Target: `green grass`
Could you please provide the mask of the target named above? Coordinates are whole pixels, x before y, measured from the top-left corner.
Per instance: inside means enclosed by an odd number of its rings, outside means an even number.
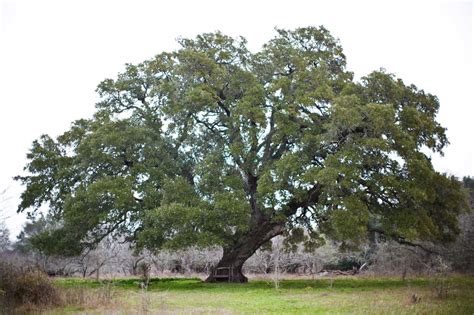
[[[153,279],[147,292],[138,289],[139,279],[119,279],[99,282],[87,279],[55,279],[56,285],[65,289],[100,290],[105,287],[114,292],[113,303],[92,308],[87,308],[87,314],[109,312],[122,314],[139,313],[229,314],[370,314],[474,314],[474,277],[451,277],[447,279],[448,296],[442,299],[438,298],[433,287],[433,280],[428,278],[417,278],[404,281],[394,278],[361,278],[349,277],[334,279],[332,284],[330,279],[305,280],[282,280],[279,289],[275,289],[271,281],[255,280],[245,284],[218,283],[214,284],[204,283],[197,279]],[[67,314],[84,312],[84,308],[71,306],[66,308],[51,310],[52,314]],[[422,299],[417,303],[413,303],[411,298],[414,293]]]

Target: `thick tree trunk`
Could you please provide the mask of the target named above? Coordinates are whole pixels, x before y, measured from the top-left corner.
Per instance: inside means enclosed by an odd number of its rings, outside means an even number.
[[[283,224],[279,223],[264,222],[256,226],[247,233],[238,238],[232,245],[224,248],[223,256],[206,280],[206,282],[214,282],[219,281],[243,283],[247,282],[248,278],[242,273],[242,268],[246,260],[251,257],[260,246],[275,236],[281,234],[283,230]]]

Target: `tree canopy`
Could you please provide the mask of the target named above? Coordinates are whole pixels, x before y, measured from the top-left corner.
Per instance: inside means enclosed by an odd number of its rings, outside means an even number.
[[[34,142],[28,156],[27,175],[16,177],[26,186],[19,209],[33,216],[44,204],[62,226],[50,233],[54,251],[76,250],[93,245],[110,233],[125,234],[139,247],[154,250],[199,245],[223,245],[224,255],[219,265],[235,268],[235,281],[246,281],[240,267],[259,247],[277,235],[286,235],[289,242],[303,242],[308,249],[318,246],[325,236],[351,246],[363,241],[371,231],[387,237],[404,240],[425,239],[441,241],[453,240],[457,232],[457,215],[467,207],[460,183],[434,170],[427,152],[440,152],[448,143],[444,129],[435,119],[440,106],[437,97],[399,79],[383,70],[372,72],[357,82],[346,68],[346,59],[339,42],[323,27],[307,27],[292,31],[279,29],[276,36],[255,53],[248,51],[245,38],[232,38],[219,32],[202,34],[193,39],[179,39],[180,49],[160,54],[139,64],[127,64],[124,71],[114,79],[106,79],[96,88],[101,98],[93,118],[75,121],[68,131],[56,138],[44,135]]]

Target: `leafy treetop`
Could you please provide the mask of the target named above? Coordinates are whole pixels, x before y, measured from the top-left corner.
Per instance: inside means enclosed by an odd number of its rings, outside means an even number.
[[[383,70],[372,72],[357,83],[346,67],[346,59],[339,42],[323,27],[310,27],[293,30],[281,30],[255,54],[249,51],[243,38],[234,39],[218,32],[199,35],[193,39],[179,39],[181,48],[173,52],[165,52],[137,65],[128,64],[116,79],[107,79],[100,83],[97,90],[101,98],[94,118],[75,121],[70,129],[55,139],[44,135],[34,142],[28,156],[27,175],[16,177],[26,186],[19,209],[33,215],[44,203],[62,226],[45,236],[63,242],[51,242],[51,252],[63,251],[67,247],[79,250],[92,245],[109,233],[125,234],[139,246],[152,249],[219,244],[224,246],[224,256],[234,251],[240,251],[235,257],[244,257],[277,234],[285,234],[290,241],[304,241],[308,249],[317,246],[324,235],[351,245],[364,240],[368,232],[376,232],[395,239],[429,239],[441,241],[452,240],[457,231],[457,214],[466,208],[459,182],[435,172],[426,151],[441,152],[448,142],[443,128],[435,119],[440,105],[437,97],[404,82]]]

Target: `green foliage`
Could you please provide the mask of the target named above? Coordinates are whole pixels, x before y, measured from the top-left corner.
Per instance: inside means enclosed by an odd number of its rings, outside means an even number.
[[[53,243],[45,242],[43,241],[49,233],[57,228],[56,223],[41,214],[36,218],[26,223],[23,227],[23,229],[18,236],[16,241],[14,245],[16,250],[22,253],[28,253],[37,250],[41,251],[39,252],[46,251],[51,246],[53,246]]]
[[[60,227],[46,235],[44,241],[55,239],[59,249],[71,248],[73,253],[86,246],[92,246],[108,233],[125,234],[139,246],[155,250],[163,247],[176,248],[195,244],[231,246],[255,236],[257,247],[275,235],[285,233],[290,247],[302,241],[309,250],[322,243],[323,235],[357,246],[371,230],[395,239],[432,239],[440,241],[451,241],[457,232],[456,216],[466,208],[459,181],[435,172],[425,149],[441,153],[447,142],[444,128],[435,120],[439,107],[438,99],[382,70],[371,73],[358,82],[353,81],[353,74],[345,70],[346,62],[340,43],[323,27],[307,27],[292,31],[281,30],[255,54],[247,50],[245,38],[234,39],[218,32],[199,35],[194,39],[179,39],[181,48],[135,65],[128,64],[116,79],[107,79],[100,83],[97,90],[101,98],[94,118],[74,122],[70,130],[55,139],[45,135],[35,141],[28,155],[27,175],[16,177],[26,186],[19,209],[33,215],[44,204],[60,223]]]
[[[360,268],[360,264],[356,259],[349,257],[343,257],[343,258],[336,261],[332,263],[329,263],[323,266],[323,269],[328,270],[336,270],[349,271],[353,271],[354,267],[358,269]]]

